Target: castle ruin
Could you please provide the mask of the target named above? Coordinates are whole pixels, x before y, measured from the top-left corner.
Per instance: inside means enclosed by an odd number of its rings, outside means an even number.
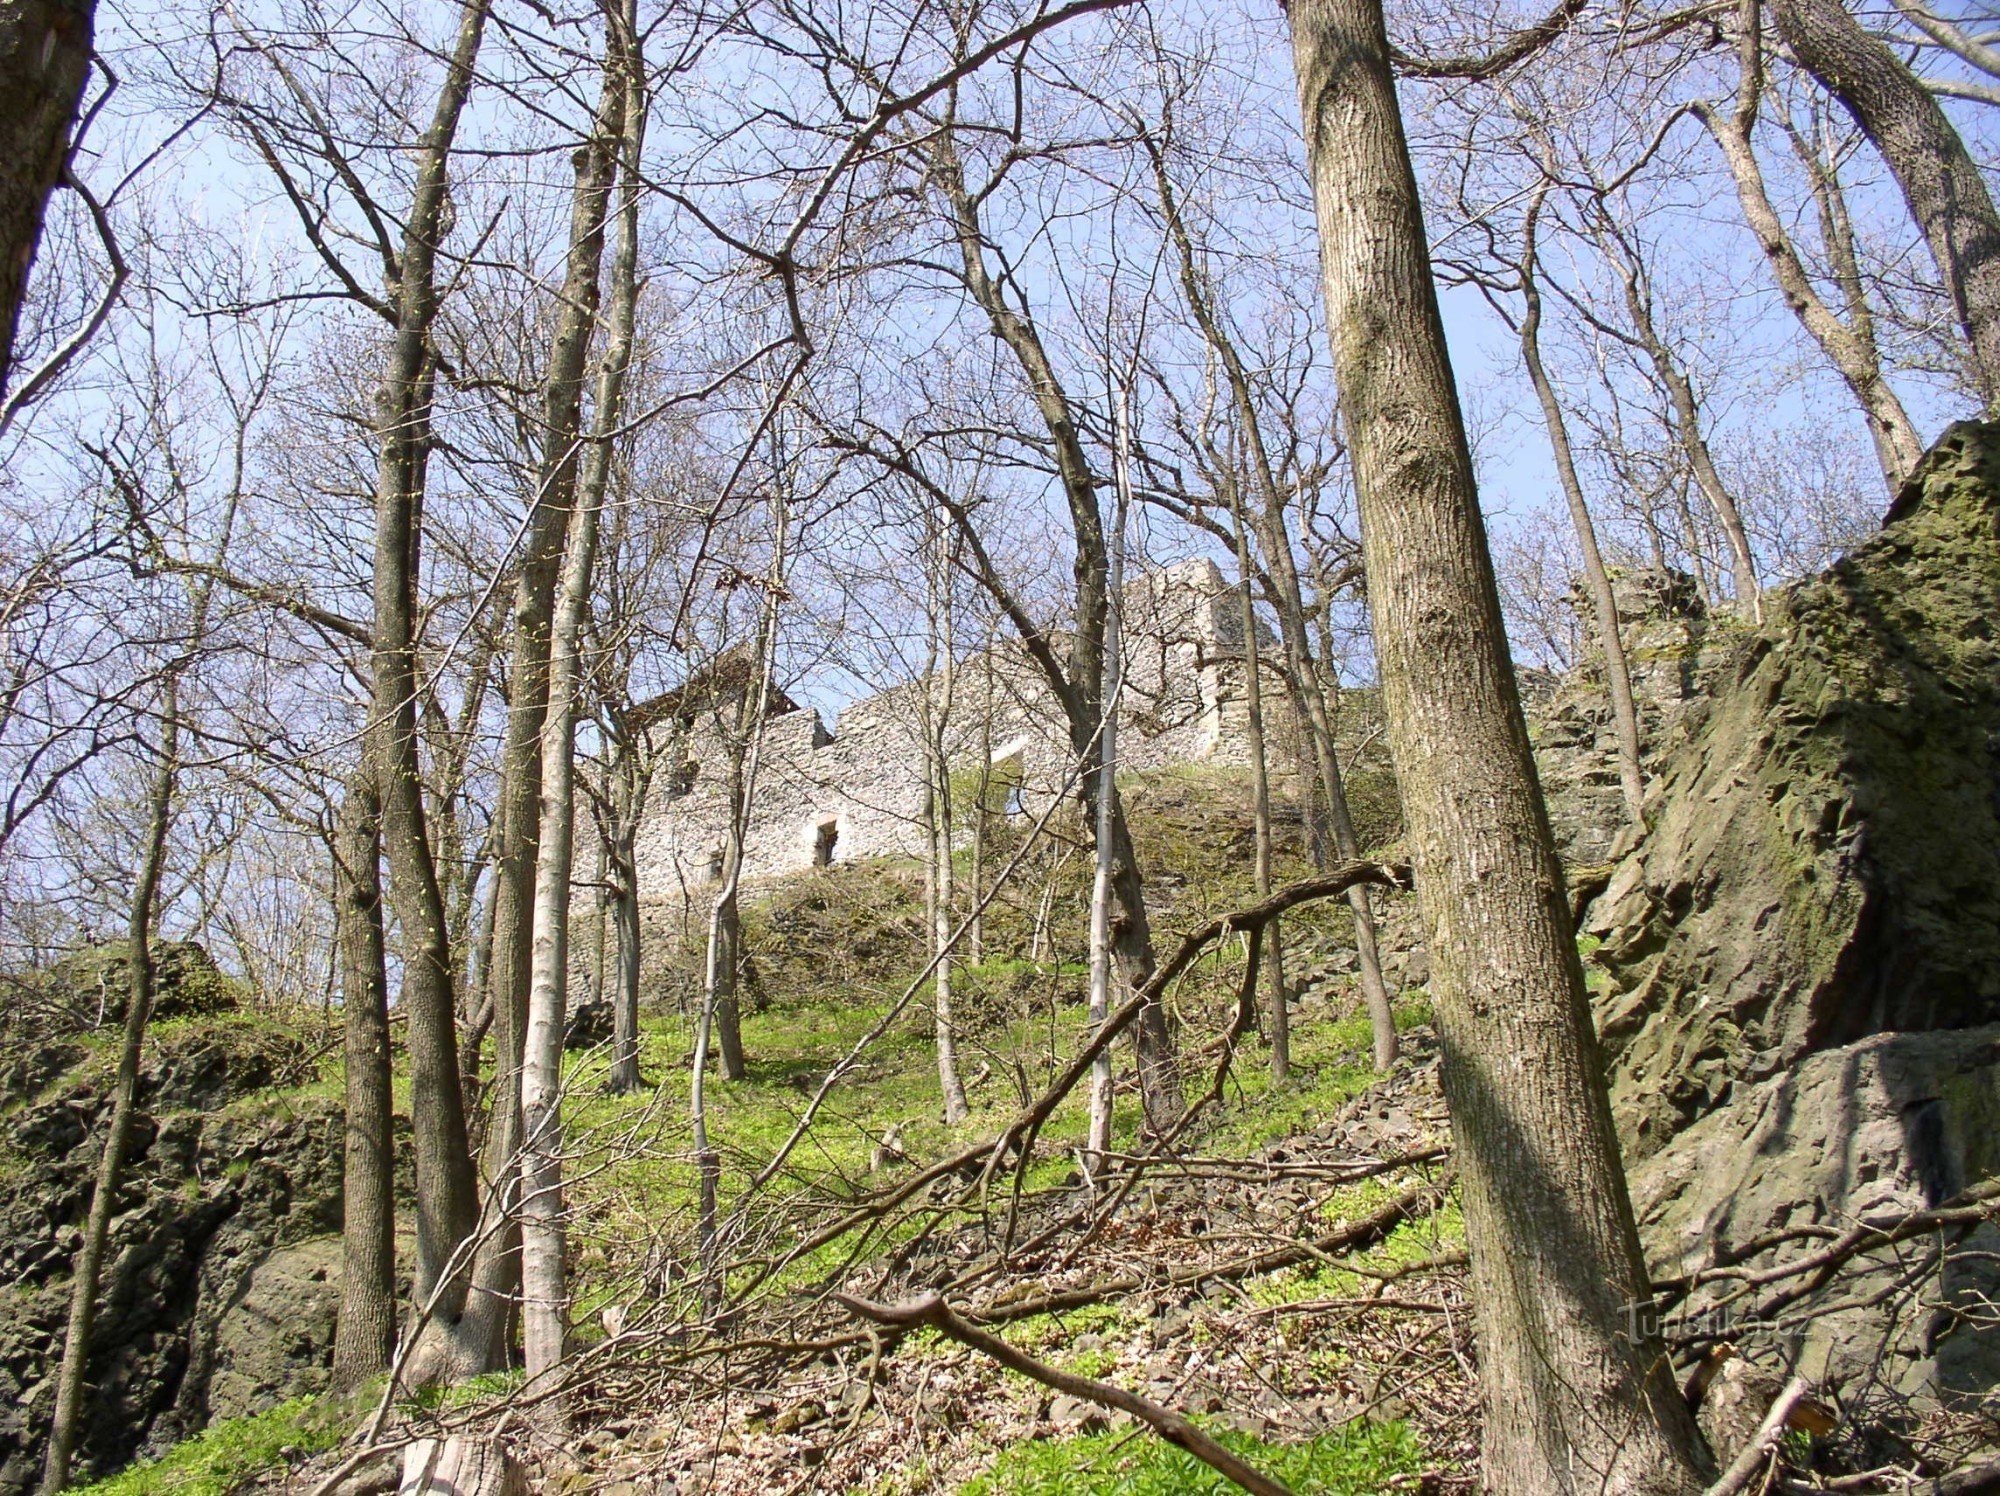
[[[925,854],[927,798],[926,735],[940,729],[954,771],[988,765],[1011,813],[1037,814],[1072,781],[1074,761],[1063,711],[1018,638],[954,662],[948,680],[943,671],[852,702],[829,731],[816,711],[771,692],[743,850],[745,879],[769,878],[839,861]],[[1240,592],[1206,559],[1184,562],[1136,577],[1123,588],[1122,653],[1125,675],[1115,756],[1121,771],[1147,771],[1184,763],[1244,764],[1249,752],[1243,685],[1244,655]],[[701,676],[659,706],[675,731],[636,846],[640,893],[647,902],[679,902],[720,881],[729,815],[730,746],[724,728],[753,681],[750,669]],[[1269,673],[1265,696],[1288,726],[1275,673]]]

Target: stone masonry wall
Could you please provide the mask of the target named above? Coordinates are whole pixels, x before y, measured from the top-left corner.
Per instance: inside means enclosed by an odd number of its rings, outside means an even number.
[[[939,676],[896,686],[850,704],[830,733],[812,708],[789,709],[766,720],[744,850],[744,877],[759,880],[805,869],[822,861],[923,854],[926,717],[942,713],[953,772],[975,771],[983,755],[1005,783],[1019,783],[1010,808],[1035,815],[1061,792],[1073,759],[1061,709],[1023,647],[1012,641],[956,664],[948,702]],[[1196,559],[1138,577],[1125,587],[1123,651],[1127,684],[1119,717],[1118,764],[1131,772],[1197,762],[1241,764],[1249,755],[1243,700],[1243,646],[1239,596],[1212,562]],[[717,881],[727,823],[729,754],[717,725],[736,702],[729,696],[681,719],[682,735],[658,784],[636,847],[642,901],[676,905]],[[1290,726],[1274,671],[1264,691],[1273,731],[1282,736]]]

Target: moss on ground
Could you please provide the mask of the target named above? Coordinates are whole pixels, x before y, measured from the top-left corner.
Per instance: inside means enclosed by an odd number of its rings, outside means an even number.
[[[1149,1437],[1109,1432],[1058,1440],[1035,1440],[1004,1450],[990,1471],[961,1486],[961,1496],[1187,1496],[1222,1496],[1238,1487],[1178,1448]],[[1304,1496],[1374,1496],[1421,1472],[1421,1454],[1415,1438],[1401,1424],[1358,1422],[1309,1441],[1275,1445],[1236,1431],[1211,1426],[1208,1432],[1234,1453]]]

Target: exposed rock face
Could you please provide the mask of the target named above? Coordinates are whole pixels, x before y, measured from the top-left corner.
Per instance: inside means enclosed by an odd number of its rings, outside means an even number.
[[[1632,1170],[1630,1182],[1649,1260],[1657,1276],[1674,1276],[1706,1266],[1766,1234],[1805,1226],[1843,1231],[1861,1219],[1891,1220],[1941,1204],[1969,1185],[2000,1172],[2000,1026],[1981,1029],[1885,1034],[1813,1054],[1785,1074],[1736,1089],[1729,1104],[1702,1117]],[[1707,1327],[1726,1338],[1749,1341],[1815,1380],[1838,1386],[1851,1404],[1872,1389],[1907,1397],[1931,1391],[1980,1392],[2000,1382],[2000,1335],[1937,1305],[2000,1302],[2000,1232],[1987,1224],[1945,1256],[1941,1276],[1898,1282],[1927,1261],[1935,1243],[1926,1239],[1874,1254],[1830,1284],[1785,1307],[1770,1325],[1744,1322],[1761,1298],[1739,1299]],[[1739,1295],[1742,1286],[1732,1280],[1700,1294],[1689,1312],[1698,1318],[1712,1311],[1720,1294]],[[1823,1239],[1801,1241],[1778,1260],[1795,1260],[1826,1245]]]
[[[2000,1021],[2000,424],[1962,423],[1948,432],[1905,487],[1881,533],[1821,576],[1769,597],[1767,622],[1737,644],[1705,709],[1696,709],[1653,775],[1652,833],[1617,869],[1585,920],[1603,976],[1598,1014],[1628,1159],[1644,1159],[1741,1087],[1787,1072],[1809,1054],[1884,1032],[1973,1027]]]
[[[280,1249],[339,1230],[341,1116],[330,1100],[289,1097],[287,1106],[258,1106],[257,1093],[310,1077],[310,1050],[297,1037],[255,1019],[225,1018],[163,1032],[149,1050],[135,1150],[114,1216],[90,1368],[79,1475],[103,1475],[201,1429],[212,1415],[251,1411],[323,1384],[333,1285],[313,1283],[316,1266]],[[10,1101],[0,1213],[0,1496],[29,1491],[38,1482],[70,1294],[70,1269],[81,1235],[108,1114],[109,1053],[79,1037],[33,1039],[15,1032],[8,1045],[20,1056],[4,1079]],[[281,1317],[286,1331],[277,1343],[254,1346],[257,1313]]]

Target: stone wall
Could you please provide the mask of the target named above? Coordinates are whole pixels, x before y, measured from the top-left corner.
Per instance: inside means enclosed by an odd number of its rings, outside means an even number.
[[[1037,814],[1063,790],[1073,759],[1062,710],[1021,643],[1013,640],[957,663],[948,685],[941,675],[895,686],[849,705],[829,732],[815,711],[783,701],[764,726],[744,850],[744,877],[764,880],[825,862],[923,854],[926,800],[925,737],[939,721],[955,776],[974,776],[982,760],[990,764],[1011,812]],[[1143,771],[1187,763],[1244,764],[1248,755],[1239,595],[1211,562],[1197,559],[1139,577],[1125,587],[1123,656],[1126,676],[1116,752],[1121,770]],[[723,727],[738,709],[740,681],[685,712],[636,846],[642,901],[678,907],[718,880],[728,815],[731,754]],[[1275,671],[1267,665],[1266,701],[1275,737],[1292,732]]]

